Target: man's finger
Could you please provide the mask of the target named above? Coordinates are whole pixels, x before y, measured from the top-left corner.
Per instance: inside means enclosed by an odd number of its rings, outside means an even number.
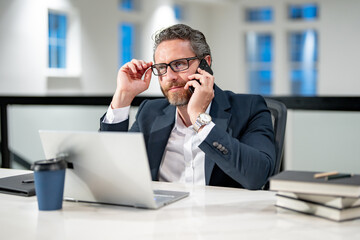
[[[133,59],[132,58],[131,63],[135,65],[138,70],[143,70],[143,65],[144,61],[136,60],[137,59]]]
[[[147,84],[148,86],[151,80],[152,73],[152,69],[150,68],[149,67],[145,73],[144,80]]]

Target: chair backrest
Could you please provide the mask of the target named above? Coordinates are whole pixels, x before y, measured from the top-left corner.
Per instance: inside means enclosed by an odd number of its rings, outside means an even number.
[[[273,124],[275,137],[276,159],[274,172],[271,174],[274,175],[280,172],[281,163],[282,163],[283,150],[285,134],[287,117],[287,109],[285,105],[281,102],[273,99],[267,98],[265,98],[269,111],[270,109]]]

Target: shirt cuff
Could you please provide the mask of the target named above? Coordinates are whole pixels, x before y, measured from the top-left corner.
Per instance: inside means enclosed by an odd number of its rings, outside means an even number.
[[[108,108],[107,112],[103,120],[103,123],[112,124],[118,123],[127,120],[129,116],[130,106],[124,107],[122,108],[112,109],[110,104],[110,106]]]
[[[211,121],[211,122],[203,127],[196,135],[200,141],[200,143],[204,141],[209,134],[212,129],[215,125],[215,123]]]

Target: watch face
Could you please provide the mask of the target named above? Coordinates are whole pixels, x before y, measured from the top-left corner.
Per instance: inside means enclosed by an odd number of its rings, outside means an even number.
[[[203,114],[200,114],[200,117],[201,121],[207,124],[211,122],[212,118],[211,120],[211,116],[205,113],[201,113]]]

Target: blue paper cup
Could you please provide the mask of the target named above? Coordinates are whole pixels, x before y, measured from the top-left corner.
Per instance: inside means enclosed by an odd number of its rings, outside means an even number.
[[[33,166],[34,173],[35,187],[36,194],[38,202],[38,206],[39,210],[49,211],[50,210],[57,210],[62,209],[63,196],[65,175],[66,163],[63,158],[55,158],[55,159],[36,161]]]

